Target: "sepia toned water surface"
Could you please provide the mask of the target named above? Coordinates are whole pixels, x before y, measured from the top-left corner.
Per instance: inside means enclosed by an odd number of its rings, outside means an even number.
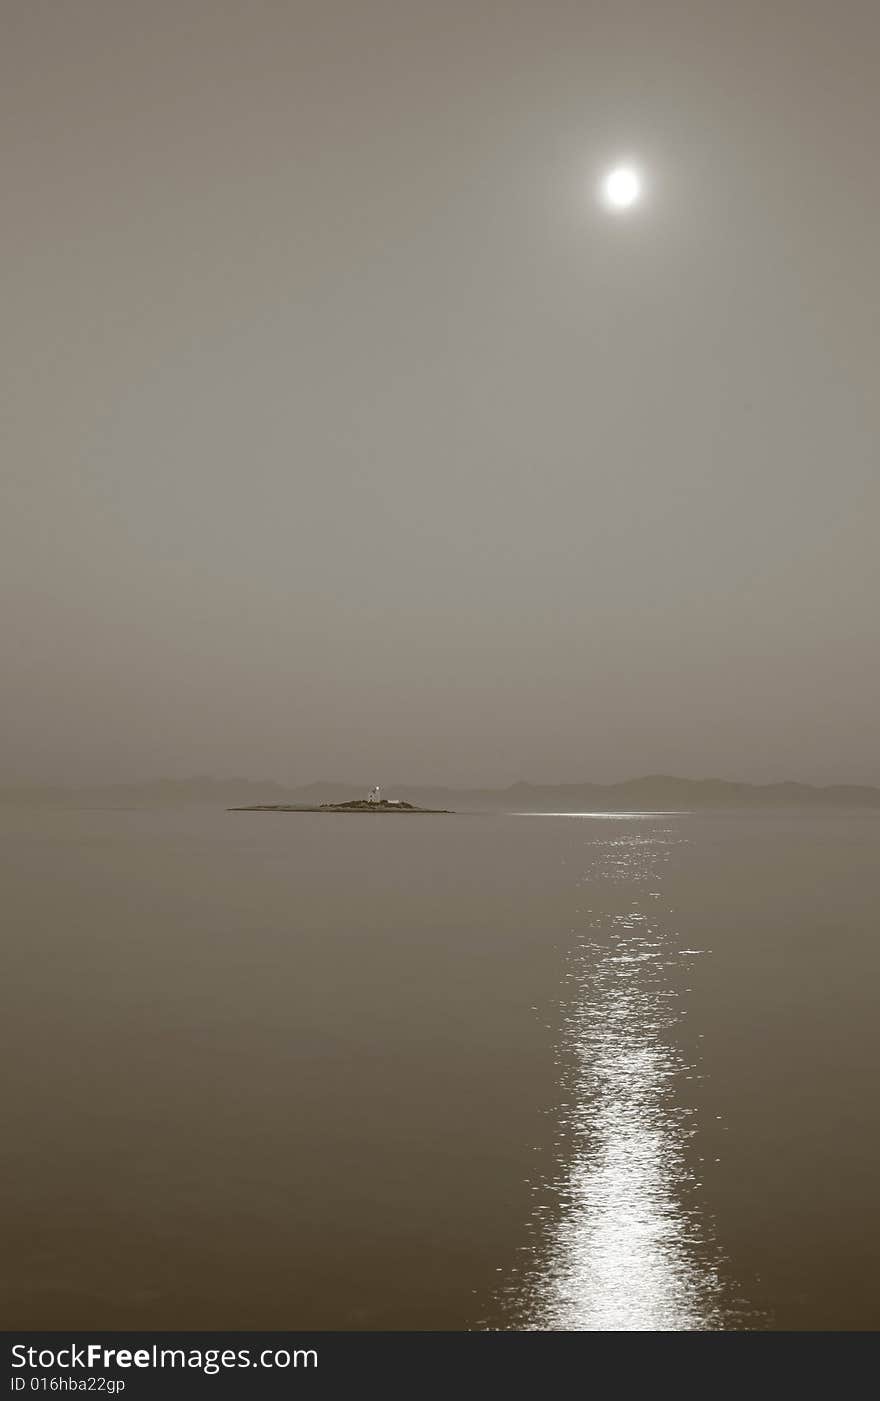
[[[880,1267],[880,1112],[877,1108],[880,818],[870,815],[461,815],[405,818],[179,811],[87,811],[11,808],[0,811],[3,905],[0,1325],[10,1328],[853,1329],[880,1327],[876,1281]]]

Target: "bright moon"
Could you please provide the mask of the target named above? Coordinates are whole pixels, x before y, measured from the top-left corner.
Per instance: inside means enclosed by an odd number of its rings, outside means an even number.
[[[621,165],[610,170],[603,178],[601,184],[602,201],[609,207],[616,210],[627,210],[638,202],[642,191],[642,181],[639,173],[633,166]]]

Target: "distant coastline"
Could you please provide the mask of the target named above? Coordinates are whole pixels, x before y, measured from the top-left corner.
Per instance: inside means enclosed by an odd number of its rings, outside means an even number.
[[[545,785],[520,782],[503,789],[442,787],[435,785],[387,785],[385,791],[400,803],[422,811],[575,812],[782,810],[787,809],[880,812],[880,788],[868,785],[838,785],[818,786],[794,782],[759,785],[711,778],[693,779],[662,775],[651,775],[613,784],[578,783]],[[299,788],[266,781],[199,777],[134,784],[71,787],[0,787],[0,803],[8,805],[50,805],[58,807],[162,807],[199,804],[228,808],[257,808],[296,811],[323,811],[350,802],[363,788],[358,784],[315,783]]]

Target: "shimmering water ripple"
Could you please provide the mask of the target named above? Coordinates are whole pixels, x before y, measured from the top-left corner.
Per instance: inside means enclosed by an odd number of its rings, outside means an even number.
[[[582,911],[584,924],[570,955],[565,987],[559,1060],[562,1095],[558,1108],[557,1175],[549,1184],[550,1206],[546,1225],[537,1227],[536,1261],[523,1286],[512,1288],[517,1327],[574,1330],[683,1330],[723,1328],[721,1264],[710,1224],[700,1206],[695,1110],[688,1102],[687,1085],[697,1074],[675,1037],[685,1010],[688,963],[709,951],[683,948],[663,899],[661,874],[677,836],[673,827],[638,833],[595,838],[586,845],[588,867],[581,882],[590,906]]]

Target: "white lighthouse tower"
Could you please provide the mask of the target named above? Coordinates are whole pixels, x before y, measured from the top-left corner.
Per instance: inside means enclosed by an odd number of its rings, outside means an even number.
[[[370,789],[368,800],[371,803],[379,803],[382,801],[381,794],[381,789],[378,785]]]

